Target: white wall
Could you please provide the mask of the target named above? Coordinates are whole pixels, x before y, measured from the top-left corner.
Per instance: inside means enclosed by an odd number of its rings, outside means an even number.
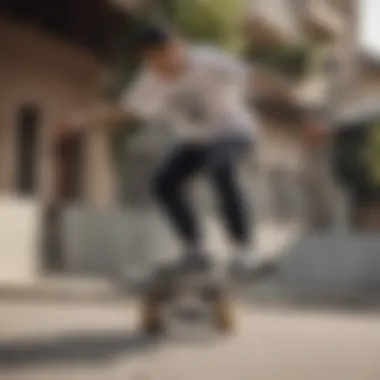
[[[40,210],[35,202],[11,197],[0,196],[0,285],[15,284],[24,285],[35,281],[39,273],[40,261],[39,253],[40,249],[41,217]]]

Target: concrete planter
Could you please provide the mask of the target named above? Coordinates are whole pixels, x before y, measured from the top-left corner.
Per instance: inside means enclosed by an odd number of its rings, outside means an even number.
[[[324,234],[310,234],[303,237],[287,256],[283,257],[283,268],[280,284],[292,293],[303,297],[316,296],[323,298],[361,297],[376,296],[380,297],[380,238],[378,234],[360,234]]]
[[[154,211],[128,208],[127,210],[112,208],[102,210],[83,207],[74,207],[66,209],[63,213],[63,236],[65,260],[68,272],[75,273],[108,275],[112,276],[118,274],[124,266],[144,264],[153,260],[159,259],[161,255],[170,256],[176,253],[176,244],[167,227]]]

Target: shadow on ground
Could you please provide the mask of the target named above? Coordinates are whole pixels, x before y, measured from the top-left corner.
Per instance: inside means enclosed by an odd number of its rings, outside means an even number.
[[[98,332],[93,333],[89,332],[85,334],[78,332],[78,333],[51,339],[52,340],[36,340],[16,342],[12,342],[4,344],[0,344],[0,367],[17,367],[31,365],[38,365],[46,363],[71,363],[89,361],[107,361],[119,355],[133,355],[153,349],[158,344],[159,338],[155,338],[149,337],[140,333],[128,333],[128,331]]]
[[[89,362],[104,362],[122,356],[127,359],[132,358],[137,355],[148,355],[165,344],[176,344],[195,345],[212,344],[218,334],[207,326],[196,326],[194,319],[192,322],[188,321],[187,327],[175,328],[156,336],[149,336],[139,331],[130,331],[126,330],[101,332],[76,332],[48,339],[22,340],[0,343],[0,368],[8,369],[49,364],[71,364]]]

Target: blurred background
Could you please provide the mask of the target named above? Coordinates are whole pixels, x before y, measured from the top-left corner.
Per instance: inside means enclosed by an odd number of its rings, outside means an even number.
[[[116,101],[134,76],[139,65],[135,44],[140,28],[152,20],[168,24],[192,42],[214,44],[253,64],[263,64],[286,79],[296,102],[283,104],[269,97],[251,98],[252,106],[258,108],[263,124],[263,140],[256,160],[249,162],[244,170],[244,178],[254,206],[257,238],[263,254],[279,257],[281,273],[249,289],[248,300],[295,305],[359,306],[368,310],[380,304],[380,80],[380,3],[376,0],[79,0],[0,0],[0,293],[5,327],[17,335],[21,325],[35,332],[45,316],[54,319],[65,311],[53,312],[46,304],[8,306],[12,299],[31,300],[43,295],[56,302],[63,296],[82,299],[109,299],[118,297],[117,283],[121,267],[140,265],[178,254],[177,243],[157,214],[148,192],[149,175],[171,137],[165,125],[154,127],[138,124],[112,134],[89,129],[86,135],[70,139],[60,146],[54,145],[54,135],[67,114],[76,110]],[[201,209],[210,247],[217,254],[228,254],[228,243],[219,229],[212,198],[201,178],[194,190],[194,199]],[[361,351],[368,359],[356,369],[364,376],[335,375],[336,379],[378,379],[380,375],[375,356],[380,346],[379,325],[367,324],[372,342]],[[94,317],[98,311],[81,309],[76,312],[82,319],[93,318],[106,325],[121,320],[121,316]],[[0,361],[0,366],[12,360],[16,352],[3,345],[0,351],[9,360]],[[92,344],[91,338],[81,345],[68,346],[79,351]],[[30,315],[32,325],[23,320],[17,324],[20,315]],[[8,379],[32,379],[27,374]],[[292,374],[289,379],[312,379]],[[62,317],[70,324],[78,317]],[[332,332],[343,326],[343,322],[331,327]],[[285,330],[295,322],[284,323]],[[7,340],[14,337],[2,331]]]

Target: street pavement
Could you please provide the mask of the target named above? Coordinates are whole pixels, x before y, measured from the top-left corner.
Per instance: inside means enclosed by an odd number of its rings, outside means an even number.
[[[240,305],[236,307],[237,317],[236,331],[229,336],[217,336],[207,324],[208,320],[172,322],[166,335],[155,339],[148,339],[139,332],[136,305],[130,301],[112,305],[89,304],[37,301],[4,300],[0,301],[0,380],[94,380],[98,379],[117,380],[254,380],[380,380],[380,317],[374,314],[319,312],[257,308]]]

